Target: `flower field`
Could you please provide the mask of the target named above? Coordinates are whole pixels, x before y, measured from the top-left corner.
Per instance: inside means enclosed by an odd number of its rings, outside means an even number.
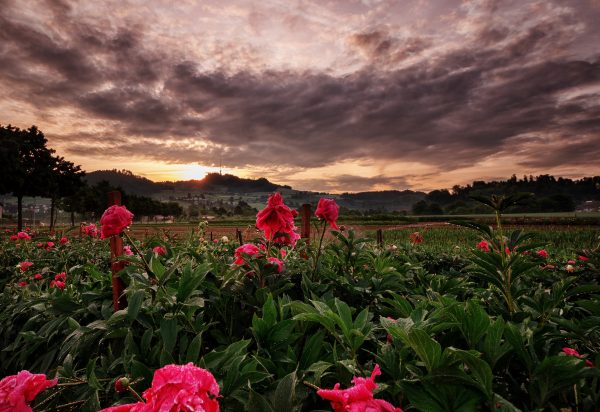
[[[460,229],[432,228],[418,233],[401,230],[387,233],[382,246],[348,228],[338,227],[336,202],[323,198],[316,207],[317,236],[309,243],[298,235],[296,211],[287,207],[279,194],[274,194],[255,220],[260,235],[243,243],[227,236],[210,241],[203,224],[187,236],[131,237],[131,215],[125,207],[111,206],[97,225],[86,225],[80,237],[76,230],[55,237],[30,231],[2,233],[0,240],[0,378],[0,411],[293,411],[597,411],[600,400],[600,259],[598,232],[584,228],[563,232],[536,229],[531,233],[502,225],[499,205],[494,227],[466,221]],[[116,311],[110,270],[116,268],[124,289]]]

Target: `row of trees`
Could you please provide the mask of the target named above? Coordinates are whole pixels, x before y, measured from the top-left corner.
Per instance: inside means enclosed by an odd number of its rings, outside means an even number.
[[[55,151],[46,146],[47,140],[42,132],[34,126],[24,130],[9,125],[4,127],[0,125],[0,193],[10,193],[17,198],[18,206],[18,230],[23,230],[22,201],[24,196],[36,196],[47,197],[51,199],[51,230],[54,226],[56,207],[59,199],[72,196],[84,185],[83,179],[84,173],[81,168],[59,156],[54,155]]]
[[[121,188],[112,186],[107,182],[99,182],[92,186],[87,185],[84,179],[85,174],[79,166],[59,156],[54,155],[55,151],[47,147],[47,140],[44,135],[37,127],[33,126],[28,129],[20,129],[10,125],[4,126],[0,125],[0,194],[10,193],[17,198],[17,221],[18,231],[23,229],[22,201],[24,196],[51,198],[50,230],[53,230],[56,220],[56,211],[58,207],[71,213],[71,221],[73,225],[75,212],[94,219],[99,217],[106,206],[107,192]],[[122,193],[122,199],[136,216],[144,216],[160,214],[178,216],[184,212],[181,206],[174,202],[163,203],[150,198]]]
[[[520,205],[511,207],[510,212],[567,212],[575,210],[577,204],[587,200],[600,200],[600,176],[590,177],[574,180],[560,177],[556,178],[550,175],[524,176],[521,180],[514,175],[507,180],[484,182],[486,181],[474,181],[471,185],[461,186],[457,185],[453,187],[451,191],[445,189],[432,191],[427,194],[425,199],[414,204],[412,209],[414,214],[460,214],[486,212],[486,207],[472,200],[470,196],[486,196],[499,193],[517,193],[522,192],[535,194],[528,201]]]

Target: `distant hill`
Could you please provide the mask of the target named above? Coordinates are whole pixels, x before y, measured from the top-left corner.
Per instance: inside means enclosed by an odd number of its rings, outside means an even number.
[[[169,182],[164,182],[161,184],[169,186],[176,190],[199,190],[209,192],[238,193],[265,192],[272,192],[283,188],[288,189],[292,189],[288,186],[283,186],[272,183],[265,178],[253,179],[242,178],[229,174],[210,173],[200,180],[196,180]]]
[[[102,170],[91,172],[86,174],[85,178],[89,184],[95,184],[101,181],[108,181],[111,185],[120,187],[127,193],[150,196],[159,192],[171,190],[188,191],[196,191],[226,193],[272,192],[281,189],[292,189],[288,186],[283,186],[272,183],[265,178],[253,179],[248,179],[242,178],[229,174],[209,173],[203,179],[171,182],[154,182],[144,177],[133,174],[131,171],[114,169],[112,170]]]
[[[154,182],[144,177],[133,174],[131,171],[114,169],[112,170],[102,170],[86,173],[85,178],[89,185],[94,185],[102,181],[107,181],[113,186],[122,188],[127,193],[131,194],[149,196],[153,194],[169,188],[161,183]]]

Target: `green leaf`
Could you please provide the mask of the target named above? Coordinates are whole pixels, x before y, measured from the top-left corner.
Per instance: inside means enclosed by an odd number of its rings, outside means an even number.
[[[135,290],[128,298],[127,319],[131,321],[135,320],[138,314],[145,297],[145,292],[142,290]]]
[[[410,345],[424,363],[428,371],[431,371],[440,365],[442,354],[442,352],[440,344],[429,336],[430,335],[421,329],[413,328],[408,332],[408,341]]]
[[[294,371],[282,378],[279,383],[273,396],[273,409],[277,411],[290,411],[290,412],[294,410],[295,390],[297,379],[296,375],[296,371]]]
[[[248,401],[245,409],[249,412],[275,412],[275,411],[269,402],[261,395],[254,391],[250,388]]]
[[[170,319],[162,319],[160,326],[160,331],[163,342],[163,346],[164,350],[168,352],[172,352],[175,346],[177,339],[177,321],[174,317]]]
[[[192,340],[189,345],[187,349],[186,358],[186,362],[197,362],[200,353],[202,342],[202,333],[198,333]]]

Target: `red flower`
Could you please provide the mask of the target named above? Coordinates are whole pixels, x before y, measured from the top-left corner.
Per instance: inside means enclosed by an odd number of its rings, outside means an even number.
[[[50,250],[56,245],[53,242],[49,241],[48,241],[46,245],[46,250]]]
[[[52,280],[50,283],[50,288],[57,288],[63,291],[66,286],[66,284],[64,281],[56,280]]]
[[[242,254],[253,256],[253,257],[259,254],[260,250],[256,245],[252,244],[245,244],[235,249],[234,255],[235,259],[234,264],[238,265],[242,265],[246,263],[245,258],[247,257]]]
[[[69,242],[68,238],[66,237],[61,237],[60,241],[59,241],[61,245],[63,245]]]
[[[579,358],[582,356],[577,351],[571,348],[567,347],[566,347],[561,350],[567,355],[576,357]]]
[[[291,209],[283,203],[282,197],[279,193],[275,193],[269,197],[267,205],[264,209],[257,214],[256,227],[264,232],[265,237],[268,239],[272,239],[278,233],[286,233],[291,235],[295,230],[294,219],[297,215],[296,209]]]
[[[336,384],[333,389],[318,389],[317,394],[324,399],[331,401],[331,405],[335,412],[402,412],[402,408],[397,408],[383,400],[373,398],[373,391],[377,386],[374,381],[376,376],[381,374],[379,366],[375,364],[375,367],[370,378],[353,377],[354,386],[343,390],[339,389],[340,383]]]
[[[44,248],[45,246],[46,245],[42,242],[38,242],[40,243],[37,243],[37,247],[40,248]]]
[[[572,260],[568,260],[567,263],[569,265],[575,265],[577,262],[576,261],[571,259]]]
[[[38,273],[34,275],[34,279],[36,280],[40,280],[42,279],[42,275],[39,273]]]
[[[66,281],[66,273],[64,272],[60,272],[59,274],[55,275],[54,280]]]
[[[315,216],[326,221],[330,225],[332,229],[338,229],[336,222],[338,218],[339,212],[339,207],[334,199],[321,198],[318,203],[317,208],[315,212]]]
[[[281,272],[283,269],[283,263],[280,259],[273,257],[269,257],[268,260],[271,264],[276,265],[276,273],[281,273]]]
[[[113,205],[106,209],[100,220],[101,225],[101,238],[104,239],[115,235],[119,235],[126,227],[132,224],[133,214],[124,206]]]
[[[578,259],[582,261],[586,261],[590,259],[589,258],[585,256],[581,255],[580,256],[579,254]]]
[[[11,237],[10,235],[10,240],[12,241],[16,241],[18,240],[18,236],[16,235],[12,235]]]
[[[119,393],[122,393],[127,391],[129,386],[129,379],[125,377],[121,377],[123,378],[116,379],[114,387],[115,387],[115,391]]]
[[[422,235],[418,232],[415,232],[410,235],[410,240],[413,245],[418,244],[420,244],[424,242],[424,239]]]
[[[582,355],[579,354],[579,352],[571,348],[566,347],[561,350],[568,356],[572,356],[581,359],[583,359]],[[589,367],[594,367],[594,364],[589,360],[585,360],[585,365]]]
[[[33,263],[29,261],[23,261],[25,262],[21,262],[18,266],[21,272],[24,272],[27,271],[32,265],[33,267]]]
[[[490,251],[490,247],[489,243],[484,240],[483,240],[477,244],[477,249],[481,250],[485,252],[489,252]]]
[[[25,287],[29,284],[25,281],[20,281],[19,283],[18,281],[18,286],[21,287]]]
[[[20,240],[31,240],[31,236],[28,233],[24,232],[18,232],[17,234],[17,238]]]
[[[96,225],[92,223],[91,224],[84,226],[82,229],[83,234],[84,234],[90,237],[97,237],[98,235],[98,229]]]
[[[32,402],[38,394],[48,388],[56,385],[58,380],[47,380],[46,376],[42,374],[33,374],[28,371],[24,370],[15,375],[8,376],[0,380],[0,411],[29,412],[32,410],[28,403]]]
[[[162,256],[166,255],[167,251],[163,246],[157,246],[153,248],[153,252],[158,255]]]
[[[127,245],[123,247],[123,251],[124,255],[129,256],[133,255],[133,253],[130,245]]]
[[[208,371],[189,363],[185,365],[168,365],[156,371],[152,382],[152,386],[143,393],[146,403],[140,402],[134,404],[122,405],[105,409],[99,412],[160,412],[164,411],[175,412],[201,411],[206,412],[219,412],[219,405],[217,400],[219,393],[219,387],[213,375]]]
[[[537,255],[542,258],[548,258],[549,255],[547,251],[543,249],[542,249],[537,252]]]

